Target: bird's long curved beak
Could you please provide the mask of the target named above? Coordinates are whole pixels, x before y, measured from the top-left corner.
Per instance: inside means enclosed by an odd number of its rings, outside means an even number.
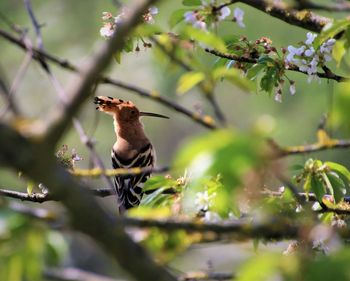
[[[140,116],[144,116],[155,117],[169,119],[171,119],[167,116],[163,115],[149,112],[140,112]]]

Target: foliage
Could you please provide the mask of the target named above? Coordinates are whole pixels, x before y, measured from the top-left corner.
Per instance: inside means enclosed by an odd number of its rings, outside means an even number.
[[[62,260],[67,253],[67,246],[65,240],[60,232],[49,229],[46,224],[30,217],[12,212],[2,207],[0,215],[0,223],[1,227],[0,238],[0,276],[1,280],[11,280],[15,281],[28,280],[42,280],[42,274],[45,266],[57,266],[61,264]]]
[[[169,151],[175,151],[168,175],[154,175],[144,183],[140,206],[126,211],[125,216],[116,220],[120,224],[136,221],[178,224],[178,228],[155,227],[116,227],[111,230],[120,241],[126,241],[129,237],[146,249],[163,269],[204,242],[234,242],[238,239],[252,239],[256,254],[247,259],[243,256],[241,265],[233,268],[234,280],[303,280],[311,281],[323,279],[349,280],[350,251],[343,240],[349,236],[348,218],[350,207],[348,196],[350,182],[349,161],[346,155],[319,154],[313,158],[284,161],[280,158],[333,149],[350,147],[350,141],[337,137],[349,133],[350,83],[344,78],[349,76],[350,20],[339,16],[328,19],[308,11],[309,7],[327,11],[337,11],[338,6],[314,6],[312,1],[288,1],[289,5],[261,2],[259,8],[254,1],[240,1],[291,24],[283,30],[284,41],[275,40],[277,28],[265,29],[263,35],[253,32],[254,24],[265,26],[264,19],[252,19],[248,12],[247,20],[242,9],[237,6],[235,1],[214,1],[184,0],[178,3],[166,3],[170,9],[165,17],[161,8],[151,6],[139,13],[139,26],[132,25],[120,42],[121,48],[113,54],[119,72],[109,78],[98,71],[88,78],[95,88],[83,87],[82,94],[101,90],[97,85],[107,83],[160,103],[198,123],[207,125],[212,131],[199,133],[185,123],[165,125],[160,129],[156,147],[160,142]],[[52,219],[14,208],[6,201],[0,214],[0,280],[43,280],[43,272],[49,267],[61,267],[64,260],[73,265],[74,261],[67,259],[68,245],[62,230],[56,230]],[[51,55],[41,46],[36,50],[27,34],[26,28],[20,29],[16,23],[15,27],[21,34],[19,41],[7,39],[27,50],[28,55],[39,62],[61,95],[63,88],[48,66],[52,61],[61,67],[78,72],[84,78],[85,69],[75,68],[67,61]],[[66,201],[73,199],[57,189],[69,182],[74,188],[74,182],[66,181],[73,173],[67,175],[58,169],[58,183],[52,183],[57,193],[49,193],[50,187],[28,177],[26,191],[19,196],[16,192],[3,194],[19,199],[36,202],[36,197]],[[44,139],[40,133],[46,130],[43,125],[19,115],[13,110],[14,119],[8,118],[1,121],[34,147]],[[103,12],[100,34],[107,42],[116,36],[133,12],[125,7],[116,9],[111,12]],[[307,139],[310,128],[301,130],[311,117],[318,119],[321,112],[329,111],[329,118],[319,126],[317,143],[288,147],[278,144]],[[29,175],[46,174],[43,164],[38,171],[35,161],[28,161],[25,148],[18,147],[18,165],[4,152],[0,159],[2,165],[13,167],[24,167]],[[67,145],[62,145],[55,155],[60,166],[71,172],[75,170],[78,161],[83,160],[74,149],[70,152]],[[83,161],[82,166],[101,165],[94,139],[87,136],[78,125],[79,136],[91,155],[91,163]],[[5,116],[16,100],[12,100],[21,74],[20,70],[8,91],[1,72],[0,83],[7,104],[0,116]],[[80,107],[74,105],[85,99],[80,96],[62,101],[64,115],[73,116]],[[148,66],[143,66],[143,57],[153,52],[152,67],[161,73],[158,83],[153,83]],[[125,266],[139,260],[137,254],[144,248],[131,246],[121,264]],[[276,132],[269,128],[258,130],[251,125],[258,114],[269,124],[276,123]],[[285,237],[299,241],[282,253],[282,246],[269,247],[278,240],[285,240]],[[92,229],[92,238],[99,242],[106,236],[92,223],[83,229]],[[82,186],[93,186],[95,194],[105,196],[105,190],[96,189],[97,184],[87,177],[80,181]],[[133,84],[124,79],[125,65],[132,64],[132,76],[138,82]],[[293,24],[309,30],[289,37],[294,29]],[[333,98],[321,103],[319,99],[327,90]],[[126,175],[143,173],[142,169],[134,170],[127,168]],[[295,100],[305,100],[307,110],[303,111]],[[76,227],[86,214],[80,213],[77,222],[66,228]],[[258,100],[257,106],[246,106],[246,100]],[[67,38],[63,47],[72,50],[73,44]],[[98,167],[99,175],[110,176],[104,168]],[[76,208],[84,210],[84,203],[76,199]],[[286,222],[287,233],[279,228],[281,220]],[[148,87],[163,87],[167,90],[144,90]],[[290,103],[270,105],[275,101],[281,103],[282,97]],[[100,265],[96,265],[98,271],[111,273]],[[111,139],[107,134],[98,149]],[[214,230],[201,230],[200,226],[211,226]],[[239,96],[237,89],[251,95]],[[52,164],[48,157],[43,157],[45,164]],[[137,77],[138,71],[142,71],[146,78]],[[43,155],[49,145],[42,143]],[[293,110],[293,116],[301,115],[297,121],[290,117]],[[62,213],[60,209],[53,205],[55,212]],[[69,136],[63,141],[73,143]],[[288,170],[293,170],[293,176],[288,176]],[[207,274],[214,272],[210,265]],[[93,119],[87,117],[86,126]],[[95,24],[91,32],[97,33]],[[39,43],[41,36],[36,29]],[[231,259],[224,262],[231,266]],[[97,170],[92,167],[90,175]],[[300,132],[292,129],[300,127]]]

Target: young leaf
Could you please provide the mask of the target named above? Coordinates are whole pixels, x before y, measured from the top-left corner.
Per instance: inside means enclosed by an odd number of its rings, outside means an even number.
[[[224,41],[218,36],[213,33],[195,28],[191,26],[187,25],[183,30],[182,35],[183,35],[188,39],[192,39],[208,46],[209,47],[216,49],[222,52],[226,52],[226,46]]]
[[[31,181],[30,180],[27,184],[27,192],[30,196],[32,194],[34,186],[35,186],[33,182]]]
[[[179,23],[184,20],[184,15],[187,11],[191,11],[191,9],[180,9],[175,11],[171,14],[168,22],[171,29],[177,25]]]
[[[205,79],[205,74],[201,72],[191,71],[193,72],[188,72],[181,76],[178,83],[176,91],[177,93],[182,94],[188,91],[201,82]]]
[[[330,24],[325,27],[321,34],[316,37],[313,44],[315,48],[317,48],[325,41],[330,38],[333,38],[334,36],[347,29],[350,24],[350,20],[348,19],[342,19],[340,20],[336,20]]]
[[[346,52],[345,46],[346,40],[344,39],[342,40],[337,40],[333,48],[332,55],[337,64],[337,67],[341,66],[340,65],[340,63]]]
[[[316,197],[320,203],[321,202],[322,202],[323,197],[326,193],[325,187],[324,186],[322,182],[318,177],[318,176],[314,174],[312,175],[311,176],[311,190],[315,193]]]
[[[253,66],[248,69],[246,77],[251,80],[254,80],[259,74],[266,66],[267,65],[261,64],[254,64]]]
[[[343,198],[345,193],[345,185],[341,178],[339,177],[334,173],[330,172],[331,173],[327,173],[327,177],[329,181],[332,186],[335,203],[339,203]]]
[[[336,172],[341,174],[342,175],[350,182],[350,171],[344,166],[340,164],[333,162],[326,162],[323,164],[325,164],[332,170]]]
[[[305,182],[303,186],[304,191],[308,194],[310,192],[311,188],[311,176],[312,178],[311,174],[307,174],[307,176]]]
[[[212,73],[214,81],[224,78],[225,78],[240,88],[244,91],[249,92],[254,90],[254,86],[251,81],[248,80],[244,77],[242,77],[240,72],[236,69],[231,68],[227,69],[226,67],[219,67],[215,69],[214,69]]]

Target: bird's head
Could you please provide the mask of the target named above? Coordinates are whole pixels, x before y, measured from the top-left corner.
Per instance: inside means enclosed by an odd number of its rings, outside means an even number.
[[[109,97],[103,96],[99,96],[94,98],[94,103],[98,105],[96,109],[111,115],[119,121],[124,122],[130,122],[137,121],[142,116],[149,116],[163,118],[169,118],[169,117],[162,115],[154,113],[144,112],[140,112],[133,102],[129,101],[124,101],[120,99]]]

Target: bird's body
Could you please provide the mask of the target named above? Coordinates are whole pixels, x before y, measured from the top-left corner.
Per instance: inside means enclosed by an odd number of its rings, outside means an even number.
[[[155,164],[155,153],[152,145],[144,132],[143,126],[140,120],[140,116],[153,116],[166,118],[165,116],[149,113],[140,112],[132,102],[113,98],[100,96],[95,98],[95,102],[98,106],[97,109],[111,115],[114,120],[114,128],[117,139],[113,146],[111,155],[113,168],[123,168],[127,169],[137,167],[146,168],[146,172],[137,175],[115,176],[114,182],[118,199],[119,209],[121,212],[125,210],[139,205],[143,194],[142,189],[144,184],[151,174],[151,170]]]

